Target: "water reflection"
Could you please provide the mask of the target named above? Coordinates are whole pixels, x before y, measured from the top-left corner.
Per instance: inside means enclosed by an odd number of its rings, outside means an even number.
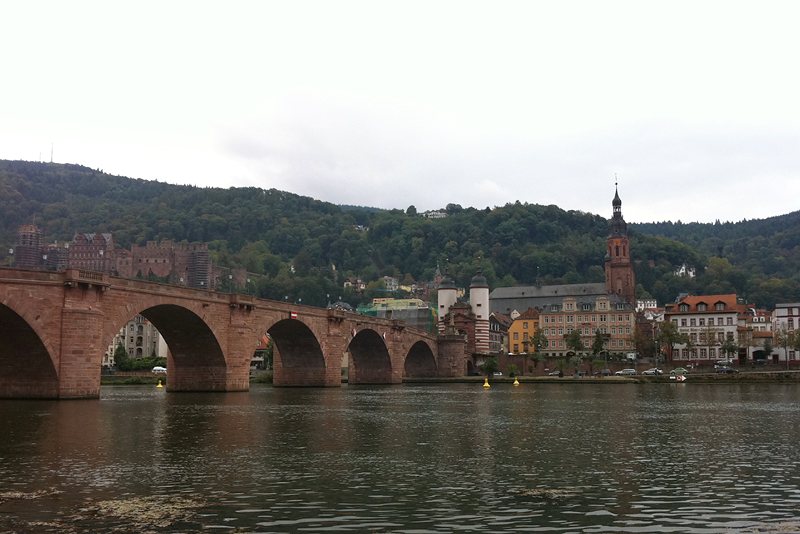
[[[184,532],[221,528],[250,532],[454,532],[728,532],[795,519],[798,515],[800,388],[793,385],[745,384],[683,384],[604,386],[554,384],[483,387],[467,384],[326,389],[296,389],[255,386],[250,393],[215,394],[169,393],[153,388],[103,388],[100,400],[57,402],[0,400],[0,531],[39,532],[45,522],[55,531],[78,520],[76,532],[133,532],[152,525],[136,524],[136,516],[149,507],[167,511],[179,508],[170,498],[186,497],[173,518],[173,530]],[[79,515],[88,508],[96,511],[90,518]]]

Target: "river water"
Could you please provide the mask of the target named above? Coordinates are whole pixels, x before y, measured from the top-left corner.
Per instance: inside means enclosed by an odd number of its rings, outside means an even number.
[[[99,401],[0,401],[0,532],[371,532],[380,533],[505,532],[760,532],[800,526],[800,386],[772,384],[686,384],[601,385],[597,384],[498,384],[486,391],[479,384],[415,385],[329,389],[288,389],[254,385],[249,393],[215,394],[168,393],[153,387],[103,387]]]

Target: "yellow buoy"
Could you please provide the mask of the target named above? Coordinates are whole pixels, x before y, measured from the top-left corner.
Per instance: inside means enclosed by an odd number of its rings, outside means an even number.
[[[488,380],[488,376],[485,380],[484,386],[482,387],[486,388],[490,388],[491,387]]]
[[[162,383],[161,385],[161,380],[159,379],[158,383],[157,388],[163,388]]]
[[[520,385],[517,377],[515,375],[515,380],[513,385],[515,386],[519,386]]]

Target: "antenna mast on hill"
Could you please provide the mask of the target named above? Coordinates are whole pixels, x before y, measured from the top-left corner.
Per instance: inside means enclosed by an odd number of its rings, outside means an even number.
[[[53,143],[51,143],[51,158],[50,162],[53,163]]]

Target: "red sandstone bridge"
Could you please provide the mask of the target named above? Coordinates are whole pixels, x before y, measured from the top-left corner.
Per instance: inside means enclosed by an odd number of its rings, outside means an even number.
[[[101,364],[105,351],[124,324],[138,313],[154,324],[169,347],[167,385],[169,391],[248,391],[250,365],[258,339],[267,331],[274,341],[274,384],[278,386],[340,386],[343,355],[349,354],[349,382],[357,384],[399,384],[403,377],[460,376],[466,373],[465,345],[460,336],[439,336],[406,326],[402,321],[369,317],[337,310],[300,306],[242,295],[220,293],[115,277],[97,272],[74,269],[57,272],[0,268],[0,398],[90,398],[99,396]]]

